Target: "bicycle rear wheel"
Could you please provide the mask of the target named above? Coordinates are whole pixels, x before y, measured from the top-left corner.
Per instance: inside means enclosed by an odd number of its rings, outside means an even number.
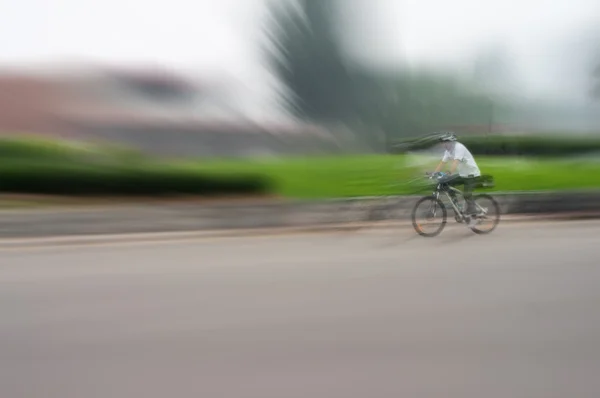
[[[498,203],[492,196],[485,194],[481,194],[473,197],[477,211],[477,215],[476,216],[477,220],[475,225],[470,227],[472,231],[478,234],[489,234],[496,228],[500,220],[500,208]]]
[[[432,196],[428,196],[420,199],[415,205],[412,212],[412,223],[415,230],[419,235],[426,237],[434,237],[440,234],[446,225],[447,213],[445,206],[440,200]],[[428,228],[429,226],[434,226],[430,231]],[[438,217],[439,221],[435,221],[436,217]],[[424,220],[421,219],[423,216]]]

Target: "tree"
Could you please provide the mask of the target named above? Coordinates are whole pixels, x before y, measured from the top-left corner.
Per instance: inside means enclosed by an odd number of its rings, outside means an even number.
[[[321,122],[344,121],[352,118],[355,108],[352,76],[347,61],[344,57],[336,32],[337,22],[334,13],[339,0],[271,0],[266,31],[267,36],[266,51],[268,65],[283,85],[281,96],[286,108],[295,116]]]
[[[265,47],[268,66],[282,84],[281,98],[287,110],[295,116],[323,124],[337,123],[341,122],[353,129],[370,148],[381,148],[382,135],[388,148],[394,142],[409,136],[415,136],[451,126],[482,124],[487,125],[489,118],[489,101],[467,90],[453,76],[444,76],[429,72],[414,74],[399,67],[392,70],[367,70],[347,57],[340,43],[340,35],[349,33],[350,26],[340,27],[335,11],[348,0],[271,0],[265,33],[267,39]]]

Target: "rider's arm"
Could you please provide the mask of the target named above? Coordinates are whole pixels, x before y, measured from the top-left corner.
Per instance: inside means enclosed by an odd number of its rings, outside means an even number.
[[[448,161],[450,159],[451,155],[448,151],[445,151],[444,155],[441,161],[436,168],[434,172],[435,173],[437,173],[441,171],[444,166]]]
[[[454,174],[454,173],[458,166],[459,160],[457,159],[455,159],[452,163],[450,170],[450,174]]]
[[[453,160],[450,171],[450,174],[454,174],[455,170],[456,170],[461,159],[464,158],[465,152],[465,147],[461,145],[457,145],[454,152]]]
[[[437,173],[441,171],[444,166],[446,162],[443,159],[438,165],[435,170],[434,173]]]

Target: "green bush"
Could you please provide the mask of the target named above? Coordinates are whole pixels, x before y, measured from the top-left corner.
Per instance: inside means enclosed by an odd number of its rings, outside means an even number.
[[[22,193],[79,196],[155,196],[178,195],[201,195],[205,196],[251,194],[263,194],[271,191],[270,182],[261,177],[253,175],[215,175],[191,170],[173,169],[166,167],[151,166],[103,167],[76,164],[15,161],[0,161],[0,193]]]
[[[5,138],[0,138],[0,159],[19,159],[52,160],[63,160],[73,158],[80,154],[82,150],[74,148],[62,141],[34,138]]]
[[[600,151],[600,139],[596,138],[569,137],[563,136],[558,137],[538,136],[496,136],[480,137],[465,137],[460,140],[474,153],[481,155],[493,155],[546,156],[566,156],[579,155],[593,152]]]
[[[491,135],[489,136],[465,136],[459,137],[460,142],[464,143],[474,155],[482,155],[521,156],[549,156],[553,157],[579,155],[596,152],[600,152],[600,139],[593,137],[543,136],[509,136]],[[426,137],[403,142],[398,145],[399,152],[414,150],[421,150],[429,148],[437,143],[433,137]]]
[[[54,139],[27,137],[4,137],[0,139],[0,159],[5,159],[40,161],[67,161],[90,162],[124,162],[139,161],[144,159],[143,154],[137,150],[116,145],[102,144],[104,145],[83,142]]]
[[[257,175],[240,174],[236,172],[228,174],[204,172],[199,170],[176,168],[170,163],[160,163],[147,157],[135,150],[114,145],[100,145],[39,138],[26,137],[0,138],[0,193],[19,193],[82,196],[146,196],[191,195],[214,196],[219,195],[262,194],[272,191],[270,181]]]

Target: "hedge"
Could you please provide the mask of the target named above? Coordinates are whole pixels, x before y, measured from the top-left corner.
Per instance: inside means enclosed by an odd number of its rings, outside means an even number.
[[[600,152],[600,138],[596,137],[569,137],[565,135],[559,136],[535,136],[531,135],[523,136],[511,136],[492,135],[488,136],[459,136],[459,141],[465,144],[473,154],[480,155],[527,156],[564,156],[581,155],[589,153]],[[437,143],[433,137],[423,137],[425,138],[409,140],[401,143],[396,147],[398,152],[403,152],[413,150],[420,150],[429,148]]]
[[[566,156],[579,155],[596,152],[600,152],[600,140],[596,137],[585,138],[581,137],[553,136],[555,137],[543,136],[481,136],[477,137],[465,137],[460,140],[474,153],[481,155],[509,155],[532,156]]]
[[[102,144],[54,139],[27,137],[5,137],[0,137],[0,160],[20,160],[45,161],[49,162],[60,161],[96,163],[105,162],[129,163],[133,161],[142,161],[148,158],[142,152],[132,148],[111,144]]]
[[[81,196],[146,196],[191,195],[211,196],[248,194],[249,195],[263,194],[273,191],[270,182],[261,176],[236,174],[226,175],[212,175],[205,172],[146,165],[142,166],[102,167],[78,164],[13,161],[0,161],[0,193],[18,193]]]
[[[185,195],[217,196],[226,195],[258,195],[272,192],[271,182],[263,176],[237,173],[217,174],[204,171],[176,167],[171,163],[156,161],[135,150],[114,145],[105,145],[40,138],[24,137],[2,137],[0,141],[0,193],[18,193],[81,196],[152,196]]]

